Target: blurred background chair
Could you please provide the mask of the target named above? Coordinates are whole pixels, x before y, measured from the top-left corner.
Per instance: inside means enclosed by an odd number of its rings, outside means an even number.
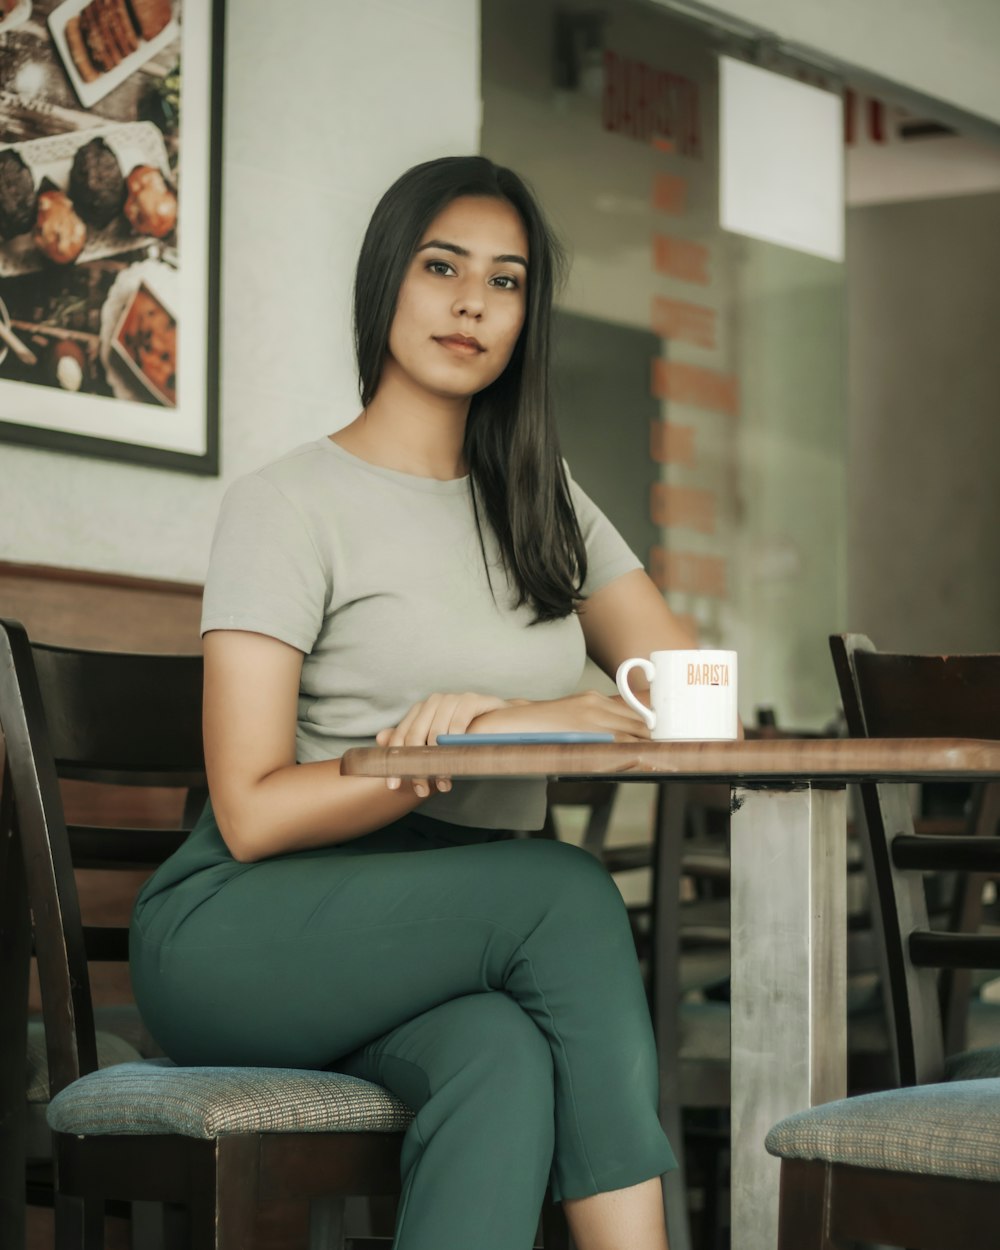
[[[410,1111],[382,1087],[335,1073],[251,1068],[177,1068],[166,1059],[143,1059],[119,1032],[99,1045],[90,990],[90,961],[127,958],[127,931],[107,926],[85,930],[80,917],[74,867],[153,867],[185,836],[183,831],[65,825],[59,779],[187,790],[189,815],[204,802],[200,657],[101,653],[31,644],[18,622],[0,622],[0,723],[5,745],[0,833],[0,1020],[0,1117],[5,1129],[0,1147],[0,1246],[17,1250],[24,1241],[25,1167],[30,1155],[31,1198],[54,1202],[58,1250],[101,1248],[107,1204],[162,1204],[164,1242],[148,1222],[152,1245],[267,1250],[279,1247],[387,1245],[362,1236],[344,1240],[343,1199],[354,1195],[395,1197],[399,1191],[399,1152]],[[27,1020],[28,968],[34,944],[45,1028]],[[562,1212],[547,1202],[542,1221],[546,1247],[567,1246]],[[35,1087],[26,1103],[24,1075],[28,1034],[44,1041],[45,1059],[33,1063]],[[141,1043],[141,1024],[124,1008],[113,1023]],[[39,1120],[48,1098],[51,1144]],[[391,1238],[391,1202],[383,1231]]]
[[[944,1057],[962,1052],[970,1041],[978,1048],[1000,1042],[1000,1007],[977,996],[978,985],[997,976],[998,927],[992,914],[984,932],[983,898],[991,874],[1000,870],[1000,782],[971,786],[955,785],[950,814],[914,814],[911,788],[902,786],[859,786],[860,824],[875,923],[879,928],[879,956],[896,1083],[905,1084],[938,1079]],[[832,636],[830,643],[848,727],[851,736],[1000,738],[1000,662],[995,655],[919,656],[880,652],[862,635]],[[917,1015],[928,1026],[914,1029],[914,1001],[928,1003]]]
[[[1000,1045],[948,1052],[949,1020],[965,1017],[971,980],[954,975],[971,970],[1000,971],[1000,936],[979,931],[984,876],[1000,873],[998,784],[978,786],[970,797],[967,833],[915,832],[908,787],[899,784],[861,785],[868,863],[881,933],[881,965],[898,1088],[821,1106],[783,1120],[768,1136],[767,1149],[782,1158],[781,1250],[830,1250],[858,1239],[931,1250],[983,1250],[996,1245],[1000,1200]],[[880,653],[863,635],[842,635],[830,639],[848,727],[855,736],[1000,738],[1000,655],[915,656]],[[941,874],[957,883],[949,919],[963,923],[963,929],[931,927],[925,875]],[[951,1026],[950,1037],[961,1037],[962,1026]]]

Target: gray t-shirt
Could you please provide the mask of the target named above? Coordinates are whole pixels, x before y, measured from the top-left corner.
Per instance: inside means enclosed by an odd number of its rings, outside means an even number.
[[[473,691],[505,698],[554,699],[575,691],[586,659],[583,635],[577,615],[533,626],[530,606],[515,608],[492,530],[482,521],[496,598],[491,593],[474,519],[469,478],[439,481],[371,465],[323,437],[234,482],[225,495],[214,537],[203,602],[202,633],[217,629],[245,630],[273,636],[304,652],[298,707],[296,750],[298,763],[339,758],[348,747],[373,745],[377,730],[397,725],[412,705],[432,693]],[[449,793],[430,797],[419,810],[442,821],[486,828],[538,829],[544,820],[545,784],[539,781],[456,781]],[[578,486],[571,482],[571,494],[586,544],[589,564],[584,597],[641,564],[618,533]]]

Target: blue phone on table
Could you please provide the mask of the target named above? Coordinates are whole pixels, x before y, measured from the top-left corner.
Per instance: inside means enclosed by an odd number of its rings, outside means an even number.
[[[605,732],[566,732],[451,734],[438,735],[437,746],[496,745],[512,744],[523,745],[605,743],[614,742],[614,734]]]

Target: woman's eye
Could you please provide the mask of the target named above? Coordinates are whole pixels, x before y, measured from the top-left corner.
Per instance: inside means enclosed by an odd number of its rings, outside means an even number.
[[[510,290],[518,289],[518,282],[513,276],[507,275],[498,275],[492,281],[494,285],[498,285],[501,289]]]
[[[429,272],[446,275],[453,272],[452,266],[447,262],[439,260],[429,261],[426,267]]]

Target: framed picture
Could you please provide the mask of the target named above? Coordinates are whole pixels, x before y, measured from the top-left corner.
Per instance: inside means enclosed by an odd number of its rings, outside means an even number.
[[[0,0],[0,56],[4,67],[0,101],[0,440],[206,475],[218,474],[219,270],[222,80],[224,0]]]

